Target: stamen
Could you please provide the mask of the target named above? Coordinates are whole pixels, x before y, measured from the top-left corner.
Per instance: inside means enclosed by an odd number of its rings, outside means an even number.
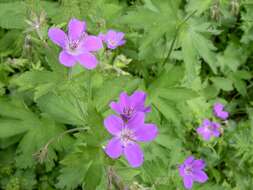
[[[122,129],[122,130],[120,134],[120,139],[123,146],[125,146],[130,143],[135,141],[134,139],[134,135],[133,131],[127,128],[126,128]]]

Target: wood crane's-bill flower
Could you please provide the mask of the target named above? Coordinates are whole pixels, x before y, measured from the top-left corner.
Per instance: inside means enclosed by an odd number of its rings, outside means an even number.
[[[145,113],[139,112],[126,123],[124,121],[122,118],[115,115],[111,115],[107,117],[104,121],[104,125],[109,133],[113,136],[111,140],[108,143],[105,149],[106,154],[110,157],[114,159],[118,158],[122,155],[124,155],[128,162],[132,167],[138,167],[142,165],[144,158],[144,156],[139,144],[139,142],[149,142],[155,139],[158,133],[158,129],[157,129],[156,125],[152,124],[144,123]]]
[[[205,164],[204,160],[198,159],[195,160],[193,156],[189,156],[184,162],[184,163],[179,166],[179,173],[182,178],[183,178],[183,181],[185,188],[190,189],[192,188],[194,182],[204,183],[205,182],[208,180],[208,176],[206,174],[203,170],[205,168]]]
[[[220,135],[220,131],[219,131],[221,127],[219,123],[210,121],[211,120],[205,119],[204,120],[201,125],[201,126],[197,128],[197,133],[202,136],[204,140],[208,141],[212,138],[210,137],[219,137]]]
[[[213,107],[213,111],[215,116],[223,120],[225,120],[229,117],[229,113],[225,111],[224,110],[224,105],[220,103],[215,103]]]
[[[110,105],[111,109],[113,109],[116,113],[120,115],[124,121],[127,121],[131,119],[136,113],[141,112],[145,112],[143,113],[150,112],[151,108],[149,107],[145,107],[146,93],[141,91],[136,91],[130,96],[128,96],[128,94],[124,92],[121,93],[118,102],[111,102]]]
[[[124,36],[126,35],[122,32],[119,32],[114,30],[110,30],[105,34],[100,34],[99,36],[102,40],[107,46],[107,48],[111,49],[115,49],[119,46],[120,46],[124,45],[126,41],[125,42]]]
[[[89,35],[85,32],[86,28],[86,22],[75,19],[71,19],[68,25],[68,32],[67,34],[61,29],[55,27],[51,27],[48,32],[49,38],[56,44],[62,48],[62,50],[59,55],[59,59],[60,63],[67,67],[72,67],[78,62],[83,66],[88,69],[93,69],[97,66],[98,62],[96,56],[92,53],[98,51],[103,47],[102,41],[98,36]]]

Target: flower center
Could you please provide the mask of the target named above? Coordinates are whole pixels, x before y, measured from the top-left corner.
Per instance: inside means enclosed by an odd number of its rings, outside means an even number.
[[[121,115],[123,119],[123,120],[128,121],[132,116],[135,110],[133,109],[135,108],[129,107],[124,107],[123,110],[123,114]]]
[[[83,52],[83,48],[82,47],[83,41],[86,36],[86,35],[84,32],[78,39],[74,40],[70,38],[68,40],[68,44],[67,42],[66,48],[67,52],[72,55],[78,55],[82,53]]]
[[[190,166],[186,166],[184,170],[185,174],[188,175],[192,174],[192,167]]]
[[[80,41],[76,40],[69,43],[69,48],[71,51],[75,51],[79,44],[79,42]]]
[[[113,40],[108,40],[108,43],[112,46],[116,46],[117,44],[117,42]]]
[[[134,138],[134,134],[133,131],[127,128],[125,128],[121,131],[120,135],[120,139],[123,146],[125,146],[130,143],[133,142],[135,137]]]
[[[210,125],[209,125],[205,127],[205,131],[208,132],[209,132],[213,131],[213,127]]]

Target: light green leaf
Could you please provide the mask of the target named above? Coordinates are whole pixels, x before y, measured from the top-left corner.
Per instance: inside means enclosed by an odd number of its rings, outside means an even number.
[[[211,80],[218,89],[221,89],[225,91],[229,91],[233,90],[233,83],[230,79],[222,77],[212,77]]]
[[[25,26],[26,10],[25,3],[20,1],[18,2],[0,3],[0,27],[8,29],[23,29]]]

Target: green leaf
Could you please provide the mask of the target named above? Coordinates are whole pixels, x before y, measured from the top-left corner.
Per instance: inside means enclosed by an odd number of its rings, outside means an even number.
[[[213,1],[211,0],[189,0],[187,6],[187,8],[186,8],[188,12],[192,12],[196,10],[197,10],[196,15],[199,16],[204,12],[210,9],[211,6]]]
[[[172,121],[177,124],[181,123],[180,122],[179,112],[178,111],[174,103],[175,102],[171,102],[167,100],[167,101],[158,97],[152,100],[152,104],[159,110],[168,121]]]
[[[89,190],[96,189],[96,188],[100,183],[103,175],[105,175],[104,170],[102,163],[98,163],[100,162],[93,161],[93,162],[89,168],[87,172],[86,176],[84,180],[85,182],[85,186],[84,184],[85,189]]]
[[[94,147],[88,147],[81,145],[77,147],[75,151],[65,157],[60,163],[64,166],[63,167],[60,171],[61,174],[58,178],[59,182],[57,183],[57,187],[59,188],[74,189],[79,185],[88,189],[96,189],[96,186],[99,186],[100,181],[103,174],[102,164],[101,161],[102,153],[100,147],[99,149]]]
[[[222,69],[223,73],[227,73],[229,68],[232,72],[236,72],[239,67],[245,63],[248,57],[249,51],[248,53],[248,49],[246,46],[242,46],[240,43],[235,41],[234,43],[233,41],[229,43],[224,52],[223,51],[221,55],[220,53],[217,57],[219,64]]]
[[[176,87],[172,88],[164,88],[158,89],[159,95],[161,97],[171,101],[178,102],[184,101],[197,97],[197,93],[190,89],[179,87]]]
[[[23,168],[32,167],[36,164],[36,160],[34,158],[35,154],[43,147],[53,138],[57,138],[59,134],[63,132],[65,128],[62,126],[57,124],[52,120],[48,117],[47,116],[42,118],[41,122],[39,123],[28,131],[24,136],[20,142],[18,146],[16,160],[16,164],[18,168]],[[57,156],[55,151],[62,151],[63,149],[68,147],[72,141],[68,135],[64,135],[60,140],[56,141],[50,145],[49,146],[47,150],[47,153],[44,158],[47,170],[51,170],[54,165],[56,164],[53,162],[57,160]]]
[[[229,91],[233,90],[233,83],[230,79],[222,77],[212,77],[211,80],[218,89],[221,89],[225,91]]]
[[[84,108],[86,107],[83,102],[82,102],[71,94],[72,93],[65,93],[59,94],[55,94],[51,93],[44,96],[40,97],[37,101],[39,107],[43,112],[47,113],[52,116],[55,120],[61,123],[67,124],[78,125],[83,125],[85,119],[83,113],[85,110]]]
[[[109,106],[110,101],[117,98],[122,91],[131,92],[137,88],[139,84],[140,81],[141,80],[130,77],[122,76],[118,77],[114,76],[112,78],[104,79],[104,81],[100,87],[99,89],[94,89],[94,103],[95,103],[98,110],[99,111],[109,108],[108,106]]]
[[[1,9],[0,10],[0,27],[8,29],[23,29],[25,26],[26,10],[25,3],[20,1],[19,2],[1,3],[0,4]]]
[[[149,86],[149,91],[151,92],[156,90],[154,89],[161,88],[159,87],[163,88],[164,86],[164,88],[173,86],[179,83],[182,79],[184,75],[184,70],[182,66],[170,66],[172,67],[167,70],[166,68]]]
[[[186,72],[188,81],[190,82],[197,76],[198,72],[199,65],[197,65],[199,58],[203,58],[204,60],[210,67],[214,73],[217,73],[217,69],[216,56],[214,52],[216,49],[210,39],[210,34],[214,34],[214,32],[210,31],[209,28],[212,25],[202,19],[191,19],[183,26],[179,36],[179,40],[182,47],[183,57],[184,61],[186,65]]]
[[[27,131],[31,128],[34,127],[26,121],[12,120],[0,119],[0,138],[6,138],[11,137],[16,135],[21,134]]]
[[[137,30],[142,29],[144,30],[144,32],[140,31],[142,36],[140,40],[139,53],[139,59],[144,60],[148,60],[165,58],[167,56],[168,42],[172,41],[174,34],[176,30],[176,26],[178,19],[178,15],[177,13],[180,2],[179,0],[171,1],[155,0],[157,1],[145,1],[143,6],[137,6],[135,10],[131,10],[124,16],[120,19],[120,23],[126,24]]]

